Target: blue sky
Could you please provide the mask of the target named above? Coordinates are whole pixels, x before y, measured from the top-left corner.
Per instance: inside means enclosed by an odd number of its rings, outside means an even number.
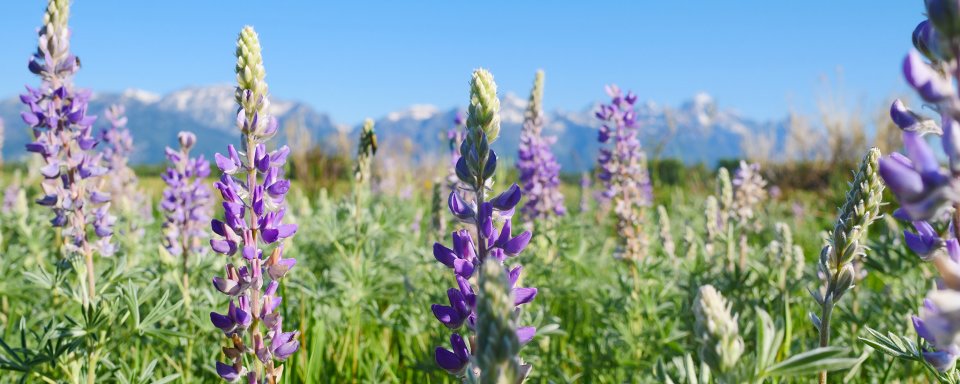
[[[907,92],[899,72],[900,59],[908,52],[912,28],[922,19],[923,1],[829,0],[779,1],[418,1],[263,2],[174,0],[156,1],[108,1],[76,0],[72,8],[73,50],[84,63],[77,85],[107,92],[137,87],[162,94],[186,86],[233,82],[234,38],[244,24],[254,25],[260,34],[271,92],[279,98],[303,100],[342,123],[355,123],[367,116],[377,116],[418,103],[449,107],[466,104],[470,70],[481,66],[492,70],[502,92],[526,93],[538,67],[547,73],[546,108],[579,109],[603,97],[603,84],[614,82],[658,103],[678,104],[700,90],[712,94],[723,108],[730,107],[756,118],[778,118],[791,108],[815,113],[815,96],[824,88],[823,75],[834,77],[842,67],[842,88],[851,101],[872,109],[891,94]],[[5,1],[0,7],[0,98],[18,94],[24,85],[37,83],[26,69],[45,1]]]

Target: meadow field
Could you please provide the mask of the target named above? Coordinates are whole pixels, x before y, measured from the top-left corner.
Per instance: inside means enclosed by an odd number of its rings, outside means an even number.
[[[187,131],[168,131],[162,164],[133,164],[139,145],[123,104],[93,111],[94,96],[73,81],[82,66],[70,48],[70,0],[49,0],[38,33],[38,48],[26,68],[37,78],[20,97],[21,120],[0,122],[0,132],[29,131],[31,141],[0,166],[0,383],[610,383],[960,383],[960,153],[960,64],[960,6],[950,1],[925,0],[927,16],[912,33],[914,47],[902,62],[903,76],[917,97],[886,101],[877,123],[868,131],[857,113],[824,112],[817,130],[798,118],[786,128],[784,151],[774,150],[770,137],[744,137],[744,157],[696,164],[671,157],[646,140],[635,93],[600,83],[591,144],[599,148],[584,172],[563,169],[543,107],[548,73],[534,72],[518,132],[507,132],[506,102],[491,72],[482,68],[464,74],[463,101],[469,104],[441,130],[423,135],[445,142],[442,154],[419,154],[411,144],[386,141],[372,119],[328,145],[295,123],[274,117],[267,79],[271,56],[252,26],[239,26],[236,40],[222,43],[236,52],[236,67],[221,69],[236,76],[228,143],[213,156],[201,154],[203,136]],[[501,149],[506,137],[518,137],[516,148]]]

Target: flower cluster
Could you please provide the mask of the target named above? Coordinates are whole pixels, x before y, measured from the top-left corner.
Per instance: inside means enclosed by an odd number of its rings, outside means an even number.
[[[603,122],[597,138],[602,145],[598,159],[600,169],[599,178],[603,181],[604,189],[601,195],[601,202],[612,201],[614,211],[618,219],[617,230],[623,242],[617,256],[629,260],[638,260],[645,257],[649,242],[642,226],[645,221],[645,208],[652,204],[652,187],[647,170],[646,159],[637,136],[636,113],[634,106],[638,98],[630,91],[624,96],[616,85],[606,86],[606,90],[611,99],[610,104],[601,105],[595,116]]]
[[[925,349],[922,353],[923,358],[940,372],[944,372],[953,366],[960,355],[960,324],[956,320],[960,312],[955,304],[960,301],[960,244],[955,237],[946,241],[947,252],[938,254],[933,260],[935,265],[940,272],[939,288],[930,292],[925,300],[920,315],[912,317],[913,324],[918,335],[925,340],[932,349]]]
[[[775,223],[776,238],[769,244],[768,250],[772,255],[779,268],[781,276],[781,287],[788,274],[795,280],[800,280],[803,276],[805,264],[805,259],[802,248],[794,243],[792,231],[790,226],[782,222]]]
[[[662,204],[657,207],[658,224],[659,230],[659,240],[662,248],[666,256],[672,259],[676,257],[676,249],[672,234],[672,228],[669,216],[666,209]]]
[[[878,171],[881,154],[877,148],[871,148],[862,160],[855,174],[833,229],[830,233],[826,245],[822,248],[816,269],[823,286],[809,290],[821,309],[820,316],[810,313],[810,317],[819,332],[821,348],[829,346],[831,331],[831,318],[834,307],[843,295],[855,286],[858,274],[854,264],[865,256],[868,227],[880,216],[879,209],[882,204],[883,187]],[[825,384],[827,372],[820,372],[820,382]]]
[[[40,88],[27,87],[27,92],[19,97],[29,110],[21,113],[23,120],[32,130],[34,141],[26,145],[26,150],[41,155],[44,165],[40,170],[45,179],[41,184],[44,196],[37,201],[40,205],[51,207],[55,215],[51,222],[53,226],[63,228],[64,249],[68,255],[83,254],[87,269],[87,291],[89,300],[95,298],[95,274],[93,268],[93,255],[96,250],[107,256],[115,251],[110,239],[116,219],[109,212],[110,195],[96,189],[95,179],[105,174],[108,170],[101,165],[102,155],[93,151],[98,142],[92,133],[92,127],[97,118],[86,113],[91,92],[73,89],[72,78],[79,69],[79,59],[69,52],[69,30],[67,24],[69,13],[69,0],[54,0],[49,2],[44,18],[44,26],[40,29],[38,49],[29,62],[29,70],[43,79]],[[88,237],[88,224],[92,224],[94,234],[99,240],[94,241]]]
[[[604,190],[601,196],[602,200],[620,199],[634,205],[647,206],[652,203],[652,187],[646,167],[644,154],[638,137],[635,106],[638,97],[630,91],[625,96],[616,85],[606,86],[606,91],[611,100],[610,104],[602,104],[594,116],[603,122],[598,134],[598,140],[603,146],[600,150],[598,160],[600,171],[599,177],[603,182]]]
[[[371,177],[371,168],[373,157],[376,153],[377,149],[377,137],[374,128],[374,121],[371,119],[366,119],[361,131],[358,145],[357,162],[355,170],[355,176],[357,181],[361,183],[367,183]]]
[[[208,236],[206,226],[211,217],[211,194],[205,180],[210,174],[209,163],[202,154],[196,157],[190,157],[190,151],[196,143],[196,136],[190,132],[179,132],[178,137],[180,149],[176,151],[168,146],[165,150],[166,157],[170,165],[161,176],[166,185],[159,205],[165,216],[164,229],[164,246],[171,255],[182,256],[186,264],[189,255],[201,255],[205,253],[205,248],[201,241]]]
[[[880,172],[886,185],[890,188],[900,205],[894,215],[899,218],[912,221],[937,219],[945,215],[960,199],[960,181],[957,177],[960,173],[954,173],[941,168],[932,149],[924,138],[921,127],[928,122],[908,109],[900,100],[896,100],[891,107],[891,118],[903,130],[902,137],[907,156],[895,152],[880,160]],[[953,150],[949,147],[956,146],[960,152],[960,143],[956,142],[948,132],[958,130],[954,132],[960,140],[960,125],[948,117],[944,124],[943,146],[948,155]]]
[[[748,225],[754,218],[756,213],[755,211],[759,206],[767,197],[767,192],[765,188],[767,183],[760,174],[760,165],[756,163],[749,164],[742,160],[731,181],[733,192],[732,210],[731,215],[737,219],[742,225]]]
[[[22,174],[18,169],[14,175],[12,180],[7,184],[4,190],[2,205],[0,205],[0,214],[8,215],[15,214],[20,217],[25,217],[28,209],[27,205],[26,192],[23,186],[22,178]]]
[[[899,219],[911,221],[916,232],[904,231],[905,244],[923,260],[932,261],[940,272],[937,288],[930,292],[924,302],[920,315],[912,318],[917,334],[928,343],[922,354],[926,361],[941,372],[951,369],[960,354],[960,323],[956,304],[960,299],[960,247],[957,237],[960,233],[955,213],[960,205],[960,105],[958,90],[960,47],[956,43],[960,37],[960,10],[954,2],[930,0],[925,2],[927,19],[918,24],[913,33],[914,48],[903,61],[903,73],[906,80],[926,103],[926,107],[938,113],[939,121],[922,116],[907,108],[902,101],[896,100],[890,108],[891,119],[902,131],[902,138],[906,156],[894,152],[880,161],[880,174],[898,201],[899,207],[893,214]],[[925,137],[928,133],[938,136],[947,161],[947,168],[942,167]],[[933,223],[949,221],[947,234],[936,233]]]
[[[847,194],[834,228],[830,233],[828,244],[823,247],[818,264],[818,273],[825,284],[824,289],[814,292],[818,303],[822,305],[836,303],[844,293],[853,287],[856,274],[852,263],[863,256],[866,250],[866,235],[869,227],[879,216],[879,208],[882,202],[882,193],[884,188],[877,171],[880,154],[878,149],[872,148],[863,159]]]
[[[544,71],[537,71],[525,115],[523,126],[521,131],[517,165],[519,172],[520,183],[527,198],[521,212],[527,219],[545,218],[554,215],[562,215],[566,213],[563,196],[560,191],[560,166],[553,154],[550,147],[556,141],[556,137],[542,137],[544,122],[542,101],[543,93]]]
[[[137,188],[138,183],[137,176],[128,164],[130,155],[134,152],[133,139],[128,128],[126,127],[128,119],[125,115],[125,108],[121,105],[113,105],[108,108],[104,115],[109,124],[106,128],[102,129],[99,137],[102,147],[103,158],[108,171],[106,189],[113,198],[112,203],[120,212],[129,213],[139,210],[139,217],[148,218],[152,216],[150,205],[146,203],[144,193]]]
[[[284,366],[275,362],[285,360],[299,348],[298,332],[282,332],[282,315],[277,311],[282,299],[278,294],[279,282],[296,263],[296,259],[283,257],[283,240],[295,234],[298,225],[282,223],[285,212],[285,197],[291,183],[281,177],[289,150],[286,146],[269,153],[264,143],[277,132],[277,120],[266,113],[269,104],[258,35],[249,25],[241,31],[237,44],[237,81],[236,99],[240,105],[236,123],[242,134],[244,153],[229,145],[227,155],[216,154],[216,164],[223,174],[215,186],[223,197],[224,220],[212,220],[212,230],[217,236],[209,241],[213,250],[232,259],[239,252],[241,259],[227,263],[225,276],[212,279],[217,290],[230,297],[229,309],[225,314],[210,312],[211,322],[226,335],[231,345],[222,350],[231,363],[217,362],[217,373],[230,382],[242,379],[251,383],[274,383],[280,381]],[[245,362],[255,364],[249,370]]]
[[[745,346],[742,338],[739,333],[739,327],[737,323],[737,316],[731,314],[731,306],[720,293],[711,285],[705,285],[700,287],[694,303],[695,327],[695,334],[701,346],[700,353],[701,360],[706,363],[714,370],[718,372],[725,372],[736,366],[737,362],[744,351]]]
[[[950,318],[957,315],[951,309],[960,297],[960,243],[952,230],[941,236],[928,221],[916,221],[912,223],[917,233],[904,230],[905,244],[924,261],[932,261],[943,276],[938,280],[937,289],[930,292],[924,302],[919,316],[912,316],[913,325],[918,335],[927,342],[927,347],[922,352],[923,358],[941,373],[953,367],[960,354],[960,324]]]
[[[521,254],[533,235],[528,230],[513,237],[511,218],[522,196],[520,188],[515,184],[500,194],[487,201],[484,196],[492,182],[491,178],[496,168],[497,155],[488,147],[499,134],[499,101],[496,97],[496,86],[490,73],[481,69],[474,72],[471,84],[471,101],[467,123],[467,135],[461,145],[462,157],[457,161],[456,172],[459,180],[479,204],[466,202],[455,189],[448,197],[448,207],[453,215],[469,227],[452,232],[452,249],[436,242],[433,252],[436,259],[454,272],[457,286],[447,291],[449,305],[433,305],[432,310],[439,321],[454,331],[450,338],[452,351],[438,346],[434,357],[439,366],[463,379],[480,377],[481,382],[518,382],[529,373],[530,366],[523,364],[517,355],[521,345],[532,339],[535,334],[535,327],[517,327],[518,306],[531,302],[537,294],[537,288],[517,287],[522,269],[519,265],[508,269],[502,266],[507,259]],[[474,290],[475,284],[479,284],[479,291]]]

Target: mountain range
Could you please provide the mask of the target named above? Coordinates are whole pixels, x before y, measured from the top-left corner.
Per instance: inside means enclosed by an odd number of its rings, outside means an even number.
[[[233,88],[229,84],[186,88],[164,95],[133,89],[118,93],[95,93],[90,102],[90,114],[99,114],[112,104],[124,104],[129,120],[128,125],[137,147],[131,159],[132,163],[156,163],[164,161],[163,147],[176,145],[177,132],[184,130],[194,131],[198,138],[197,150],[211,158],[214,153],[237,141],[239,133],[234,124],[236,111]],[[742,157],[742,137],[759,134],[782,139],[787,126],[786,121],[759,121],[742,116],[731,109],[720,109],[712,96],[700,92],[677,107],[665,107],[652,102],[639,102],[637,110],[642,140],[649,156],[680,159],[689,164],[698,163],[714,164],[721,159]],[[444,137],[459,109],[444,110],[432,105],[413,105],[403,110],[391,112],[375,120],[378,138],[384,151],[398,150],[403,142],[414,143],[416,154],[440,153],[448,148]],[[598,146],[596,138],[599,125],[594,115],[598,104],[592,104],[578,111],[551,110],[547,112],[544,134],[557,137],[554,151],[565,171],[578,171],[588,169],[594,164]],[[331,150],[336,137],[344,133],[354,137],[361,123],[347,124],[335,122],[329,115],[301,102],[273,98],[270,110],[280,121],[282,127],[289,122],[297,123],[307,129],[315,141]],[[492,146],[504,157],[515,157],[526,100],[511,93],[504,93],[501,102],[501,138]],[[29,132],[18,115],[24,108],[17,97],[0,100],[0,117],[6,121],[5,143],[2,150],[4,159],[17,159],[25,155],[24,146],[30,139]],[[286,140],[282,128],[278,137],[282,142]],[[106,126],[106,122],[101,119],[96,127]]]

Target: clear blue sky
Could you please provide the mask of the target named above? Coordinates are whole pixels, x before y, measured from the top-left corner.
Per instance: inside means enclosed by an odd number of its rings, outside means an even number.
[[[547,108],[579,109],[603,97],[602,86],[612,81],[636,91],[641,98],[674,105],[703,90],[715,96],[722,107],[732,107],[751,117],[765,118],[782,117],[790,107],[815,112],[814,97],[823,86],[820,78],[843,68],[845,94],[871,108],[888,95],[906,90],[899,72],[900,61],[909,48],[912,29],[922,19],[923,1],[829,0],[779,1],[498,1],[279,1],[269,2],[175,0],[153,1],[108,1],[76,0],[72,8],[73,50],[84,63],[77,85],[103,91],[137,88],[162,93],[186,86],[233,82],[234,38],[244,24],[252,24],[260,33],[271,92],[278,97],[305,101],[343,123],[354,123],[420,102],[446,107],[466,104],[470,70],[481,65],[493,71],[502,92],[526,93],[537,67],[547,72],[546,101]],[[46,2],[17,0],[0,4],[0,98],[18,94],[24,85],[38,82],[25,69]]]

